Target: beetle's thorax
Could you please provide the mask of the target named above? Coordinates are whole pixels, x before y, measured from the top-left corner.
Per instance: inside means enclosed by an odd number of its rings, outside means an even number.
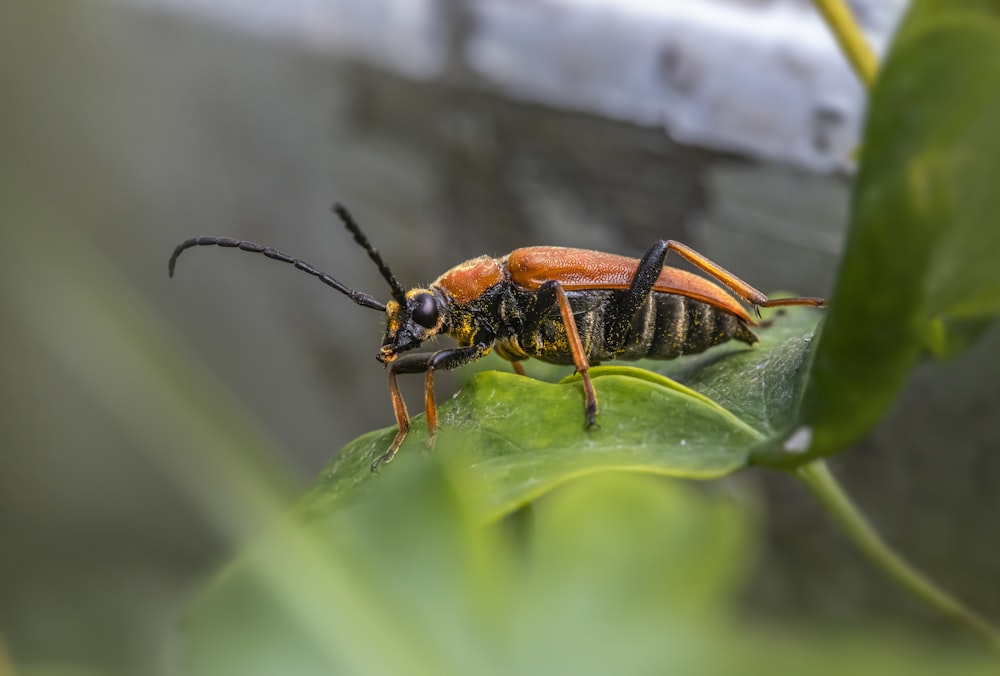
[[[431,286],[443,290],[457,305],[465,305],[473,302],[479,298],[491,287],[502,281],[505,276],[505,270],[502,259],[493,258],[488,256],[482,256],[466,261],[450,269],[440,276]]]

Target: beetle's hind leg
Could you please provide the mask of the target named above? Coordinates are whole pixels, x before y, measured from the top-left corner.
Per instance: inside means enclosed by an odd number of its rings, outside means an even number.
[[[662,270],[665,257],[669,249],[669,241],[660,241],[652,246],[641,259],[627,290],[617,301],[614,307],[614,315],[609,318],[609,326],[606,332],[605,349],[614,354],[623,348],[634,328],[633,321],[638,311],[649,299]]]
[[[663,248],[665,254],[667,250],[673,250],[690,263],[718,280],[741,298],[751,304],[756,314],[760,316],[759,307],[805,306],[822,307],[826,304],[824,299],[807,297],[797,298],[770,299],[764,294],[721,266],[684,244],[673,240],[661,240],[650,249],[650,253],[656,248]]]
[[[774,307],[799,306],[826,307],[826,300],[822,298],[812,297],[789,297],[785,298],[770,299],[763,303],[759,304],[759,307],[771,308]]]

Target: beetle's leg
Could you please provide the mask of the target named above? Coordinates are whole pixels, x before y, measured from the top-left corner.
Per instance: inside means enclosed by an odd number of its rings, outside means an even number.
[[[523,376],[527,375],[523,366],[520,361],[511,361],[512,367],[516,374]]]
[[[436,404],[434,392],[434,369],[429,367],[425,373],[424,396],[425,394],[425,417],[428,429],[429,437],[432,444],[438,428],[437,417]]]
[[[406,354],[389,364],[389,386],[393,408],[397,424],[397,432],[387,451],[375,459],[371,466],[371,471],[376,472],[379,464],[391,462],[405,439],[410,427],[410,420],[405,402],[399,390],[397,382],[397,374],[421,373],[427,371],[429,362],[435,353]]]
[[[371,466],[372,471],[377,471],[378,464],[390,462],[398,451],[409,430],[409,418],[405,404],[397,385],[396,376],[400,374],[425,373],[425,406],[428,429],[432,439],[437,430],[437,414],[433,386],[433,372],[437,369],[450,370],[478,359],[486,354],[491,346],[491,341],[483,341],[475,345],[443,350],[433,353],[423,353],[403,355],[390,364],[390,389],[398,430],[387,452],[377,458]]]
[[[561,284],[555,280],[551,280],[544,283],[539,289],[539,296],[544,299],[548,295],[553,294],[558,305],[563,323],[566,329],[567,337],[575,368],[581,377],[585,396],[585,412],[589,428],[596,424],[596,416],[598,409],[596,394],[589,375],[589,362],[586,355],[573,314],[572,308]]]
[[[754,306],[755,311],[760,307],[773,307],[797,305],[802,305],[820,307],[825,305],[825,300],[818,298],[789,298],[769,300],[766,295],[748,284],[738,277],[684,244],[673,240],[661,240],[651,248],[647,255],[660,248],[664,249],[664,255],[668,249],[673,250],[690,263],[717,279],[744,300]]]
[[[827,306],[825,298],[809,297],[786,297],[788,298],[770,299],[765,302],[760,304],[760,307],[769,307],[802,306],[823,307]]]
[[[617,352],[626,342],[633,325],[633,319],[638,311],[649,298],[663,268],[664,259],[668,250],[667,242],[661,240],[650,248],[642,258],[634,274],[628,290],[618,300],[615,307],[615,315],[609,318],[610,322],[606,335],[605,348],[611,352]]]
[[[433,372],[438,369],[450,370],[464,365],[479,359],[489,352],[493,341],[483,341],[474,345],[442,350],[432,354],[426,366],[425,381],[425,412],[429,433],[432,439],[438,430],[436,405],[433,387]]]
[[[394,369],[390,369],[389,378],[389,386],[393,408],[397,424],[397,432],[387,451],[372,462],[371,467],[371,472],[377,472],[378,466],[384,462],[390,462],[397,453],[409,430],[410,424],[408,413],[405,402],[399,390]]]

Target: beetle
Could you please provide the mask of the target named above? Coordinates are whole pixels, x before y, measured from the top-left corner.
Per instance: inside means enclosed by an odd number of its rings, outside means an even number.
[[[386,328],[377,360],[388,368],[391,399],[398,430],[387,451],[373,460],[372,471],[393,459],[410,429],[410,416],[397,384],[398,375],[424,373],[426,422],[432,439],[438,427],[434,388],[434,371],[453,369],[479,359],[493,350],[523,376],[521,361],[531,358],[554,364],[573,365],[582,380],[586,424],[589,428],[596,424],[597,400],[588,367],[610,360],[667,359],[700,352],[733,339],[751,345],[759,340],[750,328],[758,324],[745,307],[722,287],[698,275],[663,265],[667,252],[673,251],[747,302],[759,319],[759,307],[824,306],[824,299],[806,297],[771,299],[722,267],[680,242],[662,239],[651,246],[640,260],[591,250],[546,246],[521,247],[502,257],[481,256],[456,265],[425,287],[404,289],[344,205],[334,204],[332,209],[380,271],[391,290],[391,299],[384,303],[366,293],[351,289],[308,263],[264,245],[226,237],[203,236],[187,239],[175,248],[167,264],[172,278],[178,257],[187,249],[204,245],[236,248],[290,264],[349,297],[357,305],[386,312]],[[425,342],[444,333],[458,340],[459,346],[430,352],[410,353]]]

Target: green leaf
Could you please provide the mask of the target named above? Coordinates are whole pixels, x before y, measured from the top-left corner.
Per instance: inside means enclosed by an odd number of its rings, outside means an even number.
[[[898,34],[901,37],[913,33],[920,28],[920,24],[932,24],[947,18],[963,18],[975,20],[981,18],[1000,18],[1000,4],[995,0],[917,0],[907,13]]]
[[[790,457],[775,446],[754,457],[761,462],[796,463],[839,451],[871,429],[894,399],[913,365],[927,346],[936,354],[950,356],[970,342],[1000,310],[1000,90],[1000,25],[995,3],[949,3],[919,2],[897,39],[873,92],[854,198],[847,248],[804,401],[802,430],[811,441],[809,452]]]
[[[725,345],[694,357],[667,362],[640,362],[640,366],[659,369],[674,376],[675,381],[642,368],[620,365],[596,367],[591,370],[599,404],[598,427],[585,429],[583,399],[579,378],[573,377],[552,384],[506,372],[483,371],[439,408],[441,428],[433,452],[451,454],[480,477],[489,493],[489,514],[494,517],[510,512],[574,477],[606,470],[626,470],[697,479],[717,478],[746,466],[751,449],[771,438],[780,438],[794,417],[811,336],[821,313],[802,309],[776,314],[774,325],[758,330],[762,341],[751,348],[738,344]],[[385,429],[360,437],[337,454],[300,506],[304,512],[321,514],[333,509],[333,504],[372,480],[369,464],[388,447],[395,429]],[[418,416],[397,458],[385,473],[427,450],[427,437],[422,418]]]

